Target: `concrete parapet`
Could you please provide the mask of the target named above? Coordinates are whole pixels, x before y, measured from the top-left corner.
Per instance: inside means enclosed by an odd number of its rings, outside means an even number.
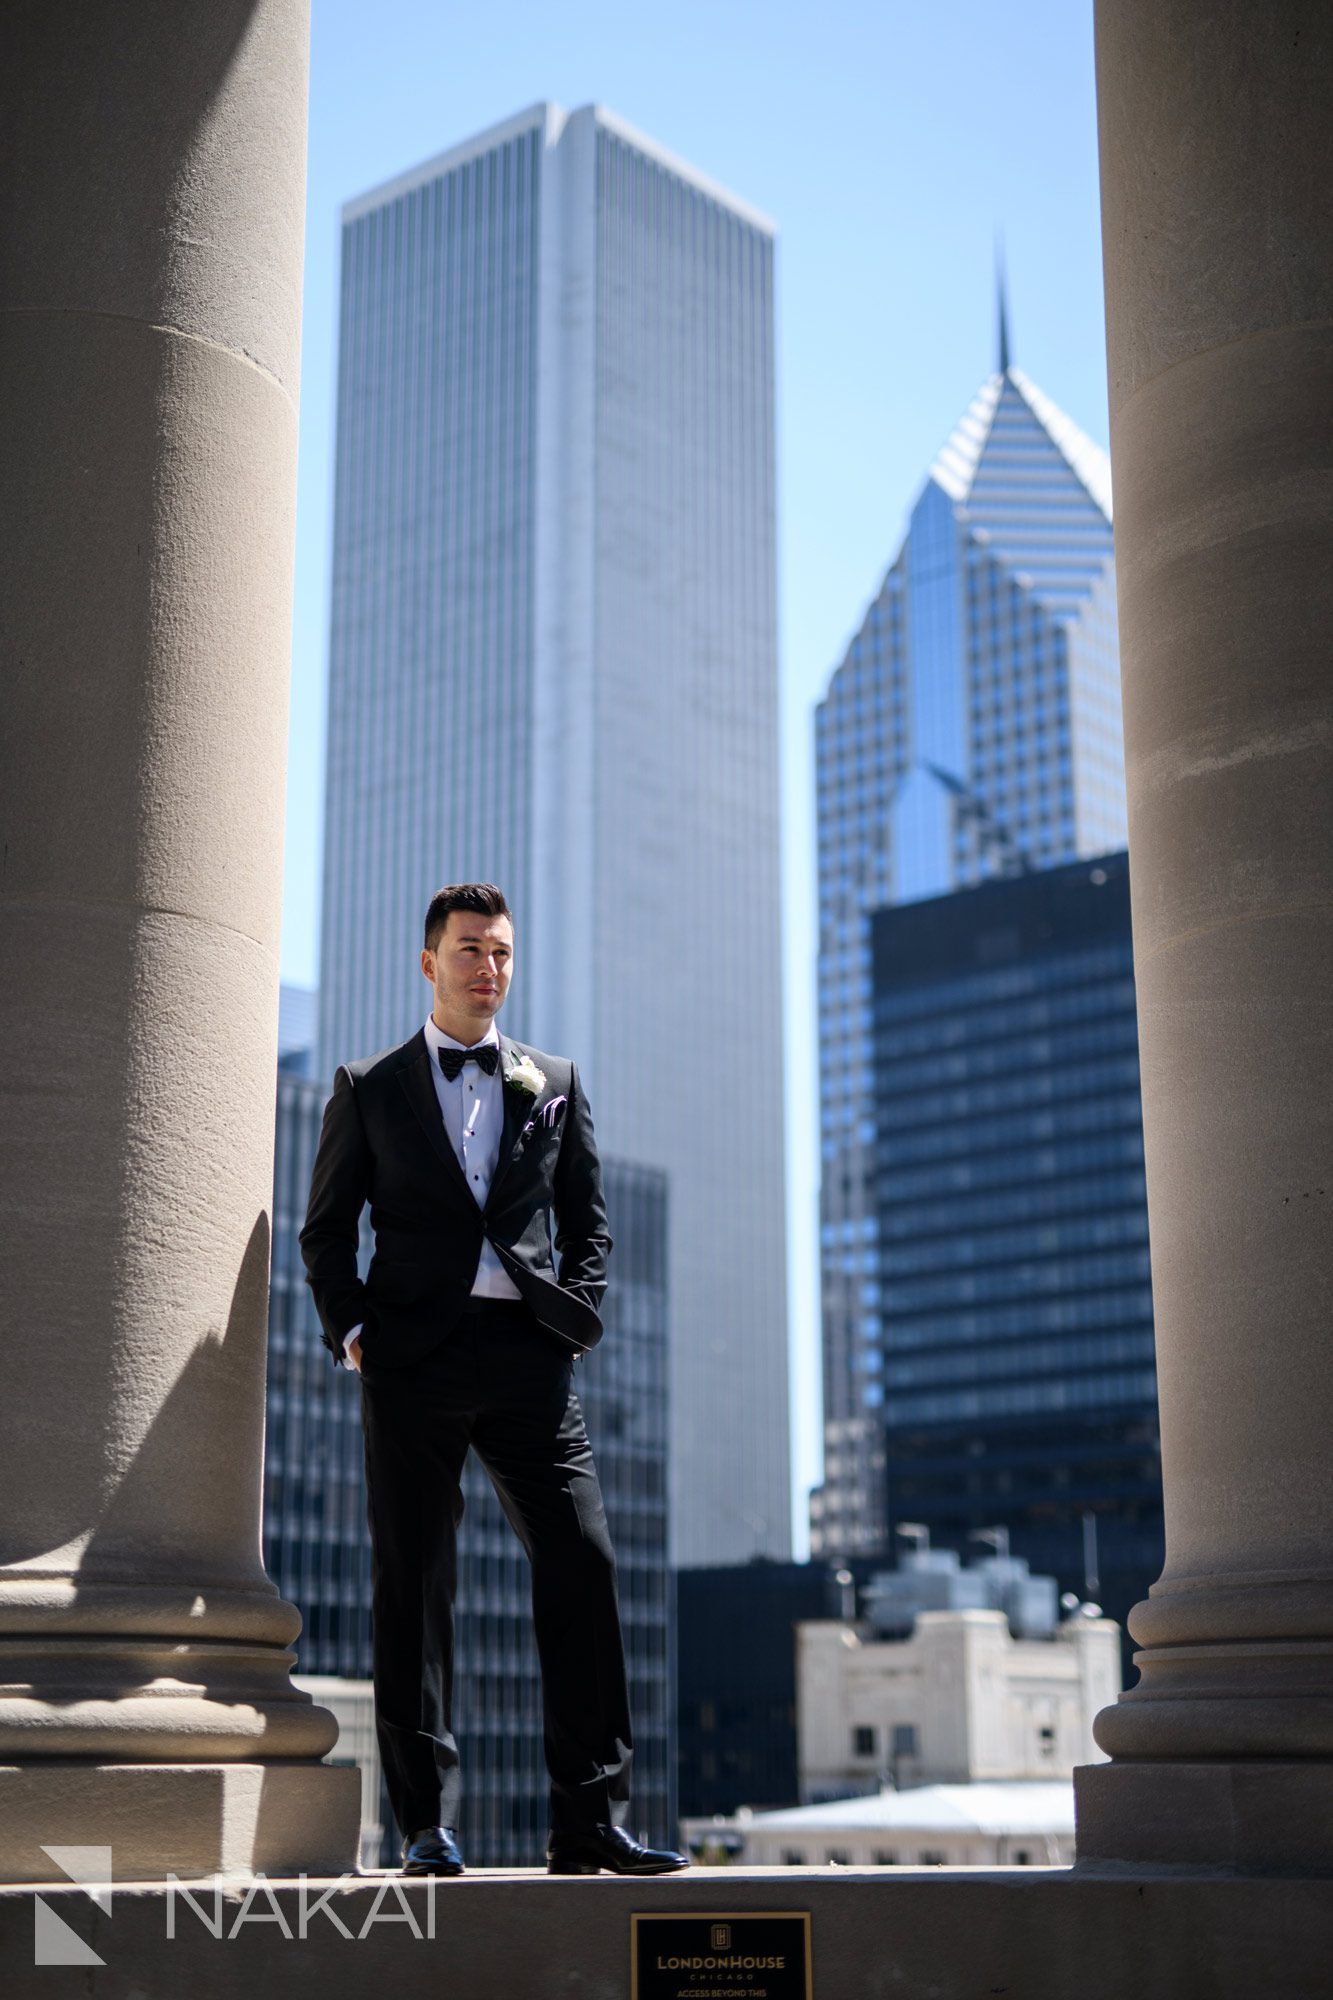
[[[195,1888],[197,1910],[155,1888],[116,1888],[107,1910],[76,1888],[0,1892],[0,1986],[17,1996],[117,2000],[188,1993],[192,1999],[327,2000],[325,1996],[449,2000],[629,2000],[632,1913],[810,1911],[814,1995],[825,2000],[968,2000],[996,1993],[1027,2000],[1324,2000],[1333,1952],[1333,1898],[1320,1880],[1169,1878],[1059,1870],[959,1871],[717,1870],[635,1884],[609,1878],[554,1880],[532,1873],[478,1874],[436,1884],[380,1875],[344,1883],[317,1909],[324,1883],[306,1882],[303,1937],[301,1885],[236,1882],[217,1896]],[[46,1937],[56,1917],[96,1951],[103,1966],[33,1966],[38,1904]]]

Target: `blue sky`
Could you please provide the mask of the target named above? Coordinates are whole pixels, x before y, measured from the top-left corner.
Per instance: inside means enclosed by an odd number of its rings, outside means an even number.
[[[400,0],[314,0],[300,463],[282,976],[311,984],[316,971],[340,204],[353,195],[533,102],[602,103],[770,215],[778,226],[779,571],[782,702],[789,1222],[796,1527],[804,1535],[804,1493],[819,1468],[812,710],[894,551],[925,468],[994,362],[994,243],[1003,232],[1014,360],[1100,444],[1107,434],[1090,0],[825,0],[823,5],[679,0],[670,8],[512,0],[502,9]]]

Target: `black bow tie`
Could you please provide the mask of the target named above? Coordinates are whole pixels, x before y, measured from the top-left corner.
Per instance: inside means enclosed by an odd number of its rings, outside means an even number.
[[[450,1081],[457,1079],[465,1063],[473,1061],[489,1074],[495,1074],[500,1056],[497,1044],[489,1043],[466,1049],[440,1047],[437,1052],[441,1070]]]

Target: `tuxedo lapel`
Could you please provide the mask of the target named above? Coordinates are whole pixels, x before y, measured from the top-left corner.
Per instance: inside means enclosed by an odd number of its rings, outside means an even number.
[[[513,1041],[500,1033],[500,1069],[503,1097],[503,1127],[498,1157],[488,1193],[486,1206],[490,1206],[501,1180],[525,1147],[524,1129],[532,1115],[538,1100],[512,1086],[505,1080],[511,1067],[522,1058]]]
[[[398,1079],[412,1110],[456,1191],[474,1206],[463,1170],[446,1132],[432,1075],[432,1058],[422,1030],[415,1036],[416,1054],[398,1072]]]

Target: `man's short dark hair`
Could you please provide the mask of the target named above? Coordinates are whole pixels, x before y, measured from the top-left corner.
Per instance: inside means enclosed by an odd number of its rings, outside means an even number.
[[[513,924],[512,913],[500,888],[492,883],[453,884],[440,889],[432,896],[426,915],[424,929],[424,949],[432,951],[437,949],[451,913],[458,910],[494,918],[504,916]]]

